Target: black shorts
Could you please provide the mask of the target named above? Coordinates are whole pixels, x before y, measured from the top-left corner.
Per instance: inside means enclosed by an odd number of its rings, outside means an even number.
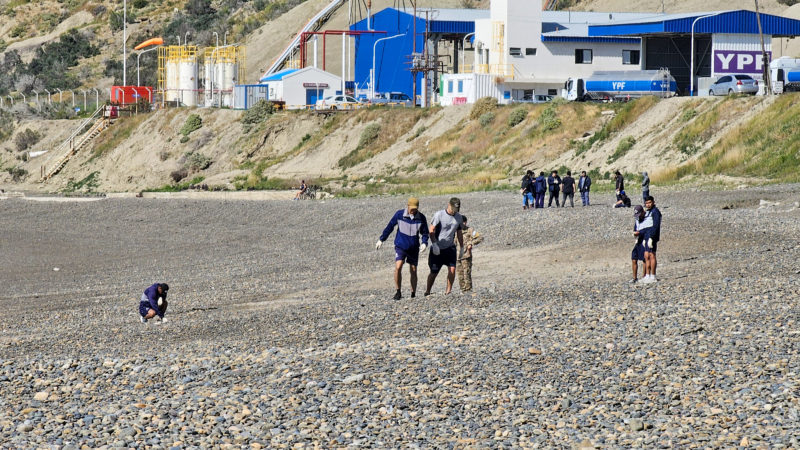
[[[632,251],[631,256],[631,260],[636,261],[644,261],[644,244],[641,242],[637,242]]]
[[[455,267],[457,262],[457,255],[456,246],[455,245],[440,250],[440,254],[436,255],[431,251],[429,254],[429,258],[428,262],[429,268],[432,273],[437,273],[444,267]]]

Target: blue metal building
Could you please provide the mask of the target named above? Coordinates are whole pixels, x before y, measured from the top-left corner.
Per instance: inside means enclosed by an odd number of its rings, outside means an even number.
[[[350,30],[367,30],[386,31],[386,34],[368,34],[355,36],[355,69],[354,80],[360,87],[369,85],[373,59],[373,46],[375,50],[375,92],[401,92],[413,97],[413,81],[411,69],[414,46],[413,36],[415,19],[412,11],[387,8],[351,26]],[[489,16],[489,10],[457,10],[439,9],[427,12],[418,8],[416,22],[416,53],[423,53],[427,34],[429,52],[436,52],[437,43],[442,40],[452,41],[456,51],[454,55],[441,55],[443,59],[451,58],[444,63],[454,64],[457,72],[457,56],[464,37],[475,30],[475,19]],[[417,73],[417,95],[421,94],[421,85],[422,73]],[[403,36],[378,42],[378,40],[399,35]],[[433,86],[438,85],[438,75],[435,75]]]

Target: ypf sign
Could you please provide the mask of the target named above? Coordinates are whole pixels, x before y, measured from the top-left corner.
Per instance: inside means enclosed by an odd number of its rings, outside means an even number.
[[[713,66],[714,74],[716,75],[732,73],[757,74],[761,74],[763,65],[762,62],[762,53],[758,51],[714,50]],[[767,51],[767,56],[771,61],[771,52]]]

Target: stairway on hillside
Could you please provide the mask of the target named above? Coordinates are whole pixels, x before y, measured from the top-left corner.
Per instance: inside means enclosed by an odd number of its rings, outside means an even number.
[[[62,144],[54,152],[55,156],[41,166],[41,182],[45,182],[55,175],[67,164],[70,159],[113,123],[111,118],[105,114],[105,107],[101,107],[88,119],[84,120]],[[90,128],[86,129],[89,124],[91,124]]]

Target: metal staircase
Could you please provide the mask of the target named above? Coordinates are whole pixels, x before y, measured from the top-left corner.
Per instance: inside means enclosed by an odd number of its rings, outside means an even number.
[[[59,172],[75,154],[83,148],[111,124],[111,119],[104,115],[105,106],[100,106],[91,117],[84,120],[75,129],[68,138],[53,151],[54,155],[41,166],[41,182],[45,182]]]

